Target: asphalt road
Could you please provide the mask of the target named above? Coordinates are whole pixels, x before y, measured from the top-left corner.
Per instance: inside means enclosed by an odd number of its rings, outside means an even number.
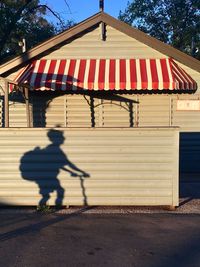
[[[87,266],[140,267],[200,267],[200,215],[184,214],[101,214],[85,214],[80,211],[73,214],[64,214],[54,213],[50,214],[32,213],[0,213],[0,266],[6,267],[9,266],[29,267],[65,266]]]

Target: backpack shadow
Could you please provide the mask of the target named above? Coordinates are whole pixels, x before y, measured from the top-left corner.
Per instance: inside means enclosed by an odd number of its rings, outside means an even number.
[[[67,157],[61,147],[65,140],[63,133],[61,130],[50,129],[47,134],[48,137],[51,143],[44,148],[36,147],[34,149],[27,152],[22,156],[20,160],[20,164],[19,168],[21,173],[22,178],[29,181],[34,182],[38,185],[41,198],[38,204],[40,206],[47,205],[50,198],[50,193],[56,191],[56,195],[55,206],[62,206],[65,192],[65,189],[61,185],[58,177],[60,170],[64,170],[66,172],[72,177],[79,178],[82,191],[83,199],[83,204],[88,206],[86,191],[84,184],[84,179],[90,176],[90,175],[79,168],[73,163]]]

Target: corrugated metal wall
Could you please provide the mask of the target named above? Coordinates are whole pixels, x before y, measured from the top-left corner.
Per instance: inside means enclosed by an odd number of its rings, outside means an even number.
[[[54,127],[58,125],[61,127],[111,127],[162,126],[179,126],[181,132],[196,132],[200,131],[200,111],[177,111],[177,100],[191,99],[196,100],[200,98],[200,95],[168,95],[164,94],[160,95],[133,95],[127,94],[119,95],[119,100],[116,100],[116,95],[107,97],[106,100],[106,92],[101,98],[94,95],[71,94],[61,95],[55,93],[47,94],[35,94],[37,95],[32,94],[30,102],[30,108],[32,115],[32,123],[34,127]],[[26,108],[23,97],[19,95],[11,96],[10,103],[10,127],[27,127],[26,112]],[[3,108],[3,97],[0,102],[0,114],[2,114]],[[2,126],[3,116],[1,116],[1,124]]]
[[[99,105],[95,108],[97,113],[99,114],[99,127],[132,127],[136,126],[136,106],[138,105],[133,102],[135,101],[129,101],[124,100],[124,101],[109,100],[101,99],[103,100],[99,100]],[[134,99],[133,100],[137,97],[132,97]],[[126,99],[125,96],[124,99]]]
[[[111,100],[79,95],[71,95],[61,96],[54,98],[51,96],[33,97],[30,107],[33,110],[32,123],[34,127],[55,127],[58,125],[62,127],[112,127],[161,126],[180,126],[180,132],[200,132],[200,111],[177,111],[177,99],[200,99],[199,91],[200,85],[200,76],[198,72],[184,65],[177,62],[198,84],[198,90],[193,94],[171,94],[167,95],[163,94],[150,94],[128,95],[124,94],[123,96],[138,102],[138,104],[134,102],[130,104],[131,102]],[[106,41],[101,41],[101,31],[99,25],[89,32],[81,34],[49,54],[45,55],[45,59],[94,58],[162,58],[167,56],[163,54],[135,39],[130,37],[115,29],[109,26],[106,27]],[[194,176],[192,173],[196,172],[195,177],[200,177],[198,166],[185,159],[192,158],[194,154],[200,154],[200,150],[197,139],[196,147],[193,143],[193,135],[187,134],[187,145],[185,145],[185,139],[181,137],[181,155],[183,158],[180,168],[180,178],[190,182]],[[26,127],[26,113],[24,100],[19,101],[13,99],[10,103],[10,127]],[[19,70],[12,74],[7,78],[14,79]],[[188,166],[186,171],[190,170],[187,175],[182,175],[185,171],[186,164]],[[3,123],[3,119],[1,115],[0,127]]]
[[[26,111],[26,107],[24,98],[22,94],[20,93],[16,93],[12,95],[11,95],[9,100],[9,126],[12,127],[27,127]]]
[[[40,94],[32,94],[30,98],[30,103],[31,119],[33,127],[53,127],[57,126],[62,127],[135,127],[137,124],[137,108],[138,104],[137,100],[137,96],[128,96],[124,95],[122,98],[120,95],[118,100],[116,100],[116,94],[114,97],[110,96],[104,99],[104,97],[100,98],[92,94],[91,95],[73,94],[60,95],[55,93],[53,94]],[[10,127],[27,127],[26,108],[23,97],[20,95],[15,95],[10,100]]]
[[[98,119],[99,115],[98,110],[94,108],[99,102],[98,100],[86,95],[76,94],[73,95],[69,94],[58,96],[60,95],[56,95],[49,94],[51,95],[45,94],[47,95],[33,95],[31,101],[33,113],[33,123],[34,127],[55,127],[56,125],[62,127],[94,127],[99,125]]]
[[[141,42],[122,33],[109,26],[106,26],[106,41],[102,41],[101,36],[101,27],[98,27],[87,33],[84,33],[77,38],[63,46],[45,56],[44,58],[49,59],[80,58],[134,58],[151,58],[155,57],[158,58],[162,58],[164,55],[154,49],[149,47]]]
[[[4,126],[3,125],[3,98],[0,98],[0,127]]]
[[[200,97],[198,88],[196,93],[192,95],[181,95],[149,94],[134,96],[128,96],[133,99],[138,99],[139,104],[135,104],[131,107],[127,103],[113,100],[112,103],[102,98],[103,100],[94,98],[93,108],[86,102],[91,102],[90,98],[84,99],[83,95],[67,95],[66,99],[62,96],[54,99],[55,100],[48,99],[43,96],[42,99],[37,98],[33,99],[33,107],[34,111],[33,124],[36,128],[46,126],[51,127],[58,125],[65,127],[91,127],[89,126],[101,127],[105,126],[112,127],[149,126],[180,126],[182,131],[200,131],[200,112],[190,112],[176,111],[176,100],[178,97],[183,98],[191,98],[196,99]],[[43,57],[47,59],[59,59],[80,58],[82,59],[89,58],[162,58],[167,56],[137,40],[132,38],[108,25],[106,27],[106,41],[101,41],[101,29],[98,25],[86,33],[80,34],[73,39]],[[14,106],[11,102],[11,126],[15,127],[22,126],[26,126],[26,121],[24,116],[25,112],[25,105],[14,102]],[[183,68],[196,80],[200,89],[200,76],[198,72],[179,63]],[[14,79],[18,71],[9,76],[10,79]],[[46,112],[44,114],[44,106],[47,105]]]
[[[61,127],[65,127],[66,121],[66,120],[65,97],[63,96],[55,95],[53,98],[52,94],[43,94],[42,97],[37,95],[32,94],[34,95],[30,96],[31,102],[32,115],[33,127],[56,127],[54,126],[58,125]]]
[[[59,198],[58,202],[67,205],[167,205],[178,205],[178,153],[179,137],[177,129],[167,128],[140,128],[136,129],[102,128],[71,128],[67,129],[57,128],[57,132],[50,129],[35,128],[31,129],[23,128],[15,128],[5,129],[1,128],[0,133],[0,203],[14,205],[38,205],[41,199],[48,199],[48,192],[50,196],[47,204],[54,205],[56,200],[56,189],[58,192]],[[33,153],[22,160],[23,154],[36,148]],[[76,175],[85,173],[86,178]],[[26,180],[22,177],[32,179],[32,181]],[[68,170],[63,170],[64,164]],[[20,168],[20,161],[24,162]]]
[[[138,125],[141,126],[170,126],[170,97],[166,95],[142,95],[138,97],[139,102],[138,107]]]
[[[66,95],[65,98],[65,105],[64,105],[66,116],[66,127],[93,127],[98,126],[99,121],[98,123],[99,116],[98,112],[94,107],[98,104],[98,100],[86,95],[81,95],[75,94],[77,95]]]
[[[177,110],[177,99],[182,100],[198,100],[200,99],[200,95],[179,95],[181,96],[177,96],[176,99],[172,99],[172,109],[171,107],[172,113],[172,125],[175,125],[180,126],[182,132],[196,132],[200,131],[200,110],[194,111],[181,111]]]

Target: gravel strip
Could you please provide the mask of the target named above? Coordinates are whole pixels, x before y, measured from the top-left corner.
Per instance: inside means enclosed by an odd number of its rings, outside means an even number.
[[[65,208],[58,210],[53,209],[55,208],[50,208],[49,211],[41,211],[41,213],[47,213],[55,212],[59,214],[71,214],[79,212],[81,213],[88,214],[135,214],[139,213],[146,214],[168,213],[175,214],[200,214],[200,199],[181,199],[180,202],[180,206],[178,207],[174,210],[169,210],[169,207],[160,206],[150,207],[125,206],[106,206],[92,207],[94,206],[88,207],[73,207]],[[0,214],[9,214],[22,213],[20,214],[28,213],[28,214],[32,213],[36,213],[37,211],[36,207],[11,207],[9,208],[1,208],[0,210]]]
[[[79,206],[81,207],[76,207],[64,208],[56,211],[53,207],[48,210],[40,212],[42,213],[48,213],[55,212],[59,214],[71,214],[75,213],[94,214],[134,214],[138,213],[149,214],[163,213],[182,214],[200,214],[200,183],[180,183],[180,195],[179,206],[174,210],[169,210],[169,207],[158,206],[152,207],[130,206],[111,206],[85,207]],[[2,207],[0,210],[0,214],[31,213],[37,212],[36,207]]]

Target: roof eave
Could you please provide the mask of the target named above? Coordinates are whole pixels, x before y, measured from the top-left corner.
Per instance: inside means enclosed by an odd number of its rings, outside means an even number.
[[[105,23],[125,34],[133,38],[134,38],[152,48],[168,56],[173,58],[179,62],[199,72],[200,72],[200,61],[176,49],[169,45],[164,43],[125,23],[116,19],[109,15],[103,12],[99,12],[71,28],[53,37],[33,48],[19,56],[7,62],[0,67],[0,75],[6,76],[7,72],[12,70],[17,67],[21,66],[25,63],[65,41],[85,31],[101,22]]]
[[[162,41],[150,36],[143,32],[121,21],[117,20],[109,15],[105,13],[102,14],[102,19],[105,23],[110,25],[116,29],[129,36],[136,39],[141,42],[154,49],[168,56],[173,58],[183,64],[199,72],[200,72],[200,61],[190,56],[171,46],[162,42]]]
[[[40,44],[36,46],[24,53],[19,56],[18,56],[13,59],[8,61],[2,65],[0,67],[0,75],[4,76],[10,70],[15,68],[36,57],[50,49],[71,38],[92,27],[101,22],[101,11],[93,16],[87,19],[67,30],[55,36]]]

